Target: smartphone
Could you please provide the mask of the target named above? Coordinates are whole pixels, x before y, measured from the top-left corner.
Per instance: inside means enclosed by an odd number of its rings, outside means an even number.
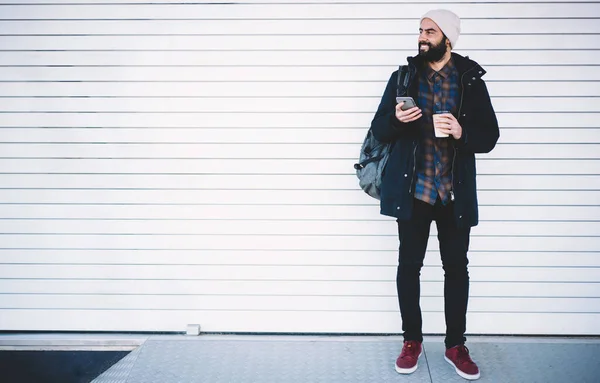
[[[401,108],[402,110],[406,110],[417,106],[413,98],[411,97],[396,97],[397,104],[398,103],[404,102],[404,104]]]

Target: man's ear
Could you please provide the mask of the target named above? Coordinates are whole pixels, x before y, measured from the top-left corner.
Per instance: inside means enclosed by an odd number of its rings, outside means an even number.
[[[445,44],[447,48],[447,50],[451,50],[452,48],[451,42],[450,41],[444,33],[443,35],[443,39],[445,42]]]

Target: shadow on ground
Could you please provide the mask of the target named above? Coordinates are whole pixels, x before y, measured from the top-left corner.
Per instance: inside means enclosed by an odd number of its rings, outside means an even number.
[[[0,356],[0,382],[7,383],[88,383],[101,374],[129,353],[125,351],[1,351]]]

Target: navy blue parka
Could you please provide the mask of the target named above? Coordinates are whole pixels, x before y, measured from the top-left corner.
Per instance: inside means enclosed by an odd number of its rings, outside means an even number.
[[[458,227],[478,225],[478,203],[477,198],[475,153],[489,153],[495,146],[499,137],[499,127],[486,85],[482,78],[486,72],[480,65],[466,57],[452,53],[452,58],[459,74],[460,97],[459,106],[456,116],[463,132],[459,141],[450,136],[453,145],[452,168],[452,187],[454,194],[454,211]],[[402,123],[395,116],[398,70],[391,75],[376,113],[371,124],[371,129],[375,138],[382,142],[395,142],[383,174],[381,189],[380,211],[383,215],[395,217],[399,220],[409,220],[412,214],[415,182],[416,157],[419,143],[419,133],[423,118],[409,123]],[[426,65],[419,56],[408,57],[409,79],[407,88],[401,87],[399,96],[410,96],[418,100],[418,88],[417,73]]]

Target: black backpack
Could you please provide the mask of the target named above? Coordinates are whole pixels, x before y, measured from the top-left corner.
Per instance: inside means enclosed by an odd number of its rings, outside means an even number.
[[[359,162],[354,165],[359,182],[359,186],[369,195],[374,198],[379,200],[382,176],[394,143],[380,143],[373,135],[371,129],[369,129],[360,150]],[[404,65],[399,67],[398,73],[397,92],[397,96],[401,96],[406,94],[408,83],[408,66]]]

